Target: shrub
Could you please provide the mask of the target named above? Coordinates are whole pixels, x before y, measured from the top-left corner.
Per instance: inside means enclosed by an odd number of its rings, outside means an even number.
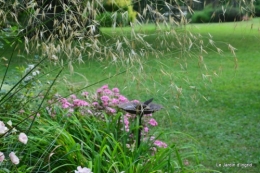
[[[219,8],[217,9],[213,12],[214,17],[212,18],[212,22],[220,22],[218,21],[224,22],[241,21],[242,19],[243,14],[242,13],[238,8],[230,8],[226,9],[225,13],[223,10],[224,9]]]
[[[201,11],[197,11],[193,14],[191,18],[193,24],[194,23],[206,23],[210,21],[210,17],[211,17],[210,13],[212,13],[208,10],[203,11],[205,10]]]
[[[97,14],[96,20],[99,21],[100,26],[103,27],[111,27],[113,23],[112,14],[111,12],[106,12],[102,13],[98,15]]]
[[[106,27],[117,26],[121,26],[123,27],[129,25],[129,22],[133,22],[134,21],[136,17],[136,13],[133,9],[133,7],[131,3],[131,0],[117,0],[113,1],[106,1],[104,4],[104,9],[107,11],[103,12],[97,16],[97,20],[99,21],[101,26]]]
[[[101,22],[100,23],[100,26],[103,27],[119,26],[123,27],[129,25],[130,19],[131,21],[130,16],[127,15],[130,13],[124,12],[106,12],[102,13],[98,15],[97,16],[97,21]]]
[[[255,11],[254,16],[259,17],[260,17],[260,4],[255,6]]]
[[[192,17],[192,22],[195,23],[199,23],[218,22],[225,22],[238,21],[242,20],[243,13],[237,8],[233,8],[233,7],[225,9],[224,8],[220,8],[214,9],[208,6],[209,7],[205,7],[204,10],[195,12]]]

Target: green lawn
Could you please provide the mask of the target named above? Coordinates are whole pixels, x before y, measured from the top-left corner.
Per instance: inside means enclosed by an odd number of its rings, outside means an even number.
[[[160,126],[159,131],[163,131],[168,144],[175,143],[180,146],[193,146],[200,151],[198,158],[205,167],[224,172],[258,172],[260,169],[260,140],[259,136],[260,130],[260,29],[260,19],[256,17],[253,21],[215,24],[191,24],[186,26],[186,31],[179,31],[182,33],[190,30],[193,34],[200,33],[204,42],[208,42],[209,33],[217,46],[224,51],[220,56],[213,47],[209,46],[206,49],[208,53],[203,55],[208,71],[198,65],[198,59],[193,57],[191,58],[183,56],[185,60],[179,58],[181,51],[172,50],[167,52],[161,48],[161,51],[165,51],[163,56],[157,58],[152,56],[142,61],[144,67],[142,73],[138,73],[138,67],[130,69],[130,72],[125,73],[93,86],[86,90],[93,91],[103,84],[108,84],[112,87],[116,86],[120,88],[125,95],[132,99],[137,99],[144,100],[153,97],[155,102],[163,105],[165,109],[155,114],[158,118]],[[75,74],[71,75],[67,69],[63,72],[62,77],[73,83],[73,89],[77,89],[85,85],[93,83],[126,69],[119,65],[115,66],[106,61],[102,62],[91,60],[87,60],[84,65],[75,65]],[[252,167],[217,167],[216,164],[252,164]],[[155,25],[148,25],[141,30],[137,28],[141,33],[151,33],[155,32]],[[237,65],[233,56],[228,49],[228,43],[237,49],[236,51]],[[110,29],[106,28],[102,30],[107,40],[112,36]],[[145,39],[153,45],[157,44],[154,40],[154,36],[149,36]],[[183,158],[192,164],[195,160],[184,154]],[[61,89],[63,94],[67,92],[63,85],[59,85],[55,88]],[[131,30],[127,27],[121,34],[123,35]],[[203,78],[201,74],[210,76]],[[4,68],[0,68],[1,75]],[[53,67],[45,67],[50,70]],[[178,92],[182,88],[182,93]],[[6,52],[6,56],[10,55]]]

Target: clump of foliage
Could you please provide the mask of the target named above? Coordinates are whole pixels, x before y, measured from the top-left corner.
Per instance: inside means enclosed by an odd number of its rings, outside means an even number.
[[[191,18],[191,22],[196,23],[202,23],[209,22],[212,14],[212,9],[210,8],[205,8],[201,11],[195,11]]]
[[[239,8],[230,7],[226,8],[222,7],[224,6],[215,9],[210,6],[206,6],[202,11],[197,11],[192,15],[191,20],[192,23],[199,23],[218,22],[225,22],[240,21],[243,19],[243,15],[244,15],[240,10]]]
[[[25,172],[30,171],[37,172],[42,171],[63,172],[83,169],[95,172],[147,172],[157,171],[168,172],[173,172],[179,170],[184,170],[184,166],[178,150],[174,144],[168,145],[158,139],[160,136],[153,136],[153,132],[149,129],[158,125],[153,115],[144,115],[142,127],[137,123],[138,115],[127,114],[116,106],[119,104],[128,102],[128,99],[120,93],[118,88],[109,89],[107,85],[102,86],[94,95],[87,92],[82,92],[81,96],[72,95],[66,98],[56,94],[54,97],[47,101],[46,106],[34,113],[27,108],[13,114],[9,117],[3,117],[0,122],[0,133],[1,137],[5,142],[1,144],[0,158],[1,166],[6,172],[11,171]],[[142,128],[142,135],[141,145],[137,146],[136,136],[139,129]],[[19,132],[18,141],[14,146],[10,141],[13,141]],[[29,129],[25,130],[27,125]],[[139,102],[135,99],[134,102]],[[21,118],[17,119],[18,115]]]
[[[104,5],[105,13],[108,12],[115,12],[121,14],[119,15],[123,14],[122,15],[127,13],[127,16],[122,19],[121,17],[117,17],[119,18],[115,21],[118,21],[118,26],[124,26],[129,25],[129,22],[135,22],[136,17],[136,13],[133,9],[132,1],[130,0],[107,0],[109,1],[105,1]],[[102,15],[102,14],[104,11],[100,14]],[[102,24],[101,26],[103,26]],[[124,21],[126,22],[123,22]]]
[[[116,26],[125,27],[123,26],[128,26],[130,21],[127,15],[129,14],[126,12],[113,12],[115,13],[109,12],[105,12],[100,14],[98,14],[96,19],[100,22],[101,23],[99,23],[101,27],[110,27],[115,25]]]
[[[253,15],[257,17],[260,17],[260,1],[259,0],[255,0],[254,6],[254,10],[252,14]]]

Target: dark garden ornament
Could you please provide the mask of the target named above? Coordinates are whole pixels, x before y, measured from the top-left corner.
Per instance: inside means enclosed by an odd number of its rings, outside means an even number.
[[[139,115],[150,114],[163,108],[161,105],[151,103],[153,100],[153,98],[152,98],[148,100],[143,103],[130,102],[126,103],[125,103],[118,105],[118,107],[124,110],[129,113]]]
[[[142,103],[131,102],[125,103],[118,105],[118,107],[129,113],[138,115],[139,117],[139,121],[138,126],[139,124],[138,132],[139,130],[138,137],[138,143],[137,147],[141,146],[140,145],[141,137],[142,124],[141,120],[144,114],[150,114],[155,112],[158,111],[163,108],[162,106],[157,104],[151,103],[153,100],[153,98],[152,98]]]

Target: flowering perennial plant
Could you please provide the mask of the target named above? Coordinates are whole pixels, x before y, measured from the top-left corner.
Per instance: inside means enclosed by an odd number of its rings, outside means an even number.
[[[134,135],[133,129],[136,129],[135,123],[138,118],[138,115],[126,113],[122,113],[118,106],[120,104],[129,102],[129,101],[124,95],[120,94],[120,90],[117,88],[109,89],[108,85],[105,85],[97,89],[96,93],[91,95],[87,92],[82,92],[81,96],[72,95],[67,98],[65,98],[58,96],[59,103],[59,107],[66,112],[65,115],[70,116],[74,115],[74,114],[82,116],[92,116],[102,121],[108,121],[111,123],[119,122],[119,126],[117,123],[117,127],[120,127],[121,132],[127,133],[128,137],[128,141],[127,141],[129,145],[133,145],[136,143],[136,139]],[[142,129],[141,133],[143,141],[148,141],[144,138],[149,138],[150,134],[149,135],[150,130],[149,129],[158,125],[157,121],[153,118],[152,114],[145,114],[142,119],[142,127],[138,127]],[[159,147],[166,148],[167,144],[161,141],[150,138],[154,145],[154,147]],[[121,115],[119,117],[119,121],[114,121],[114,119],[118,118],[117,115]],[[137,99],[130,102],[140,103]],[[55,115],[55,112],[48,112],[52,115]]]
[[[13,164],[18,165],[20,163],[20,159],[18,157],[15,153],[15,151],[14,153],[13,151],[9,153],[9,155],[10,159]],[[0,121],[0,135],[2,135],[6,133],[9,133],[9,130],[5,125],[3,121]],[[27,144],[28,140],[28,138],[26,134],[24,133],[20,133],[18,137],[18,139],[21,143],[26,144]],[[16,134],[17,131],[14,127],[10,132],[11,135],[7,134],[9,135],[7,135],[1,137],[7,138],[12,135],[15,134]],[[4,161],[5,160],[5,156],[3,152],[0,151],[0,163]],[[10,121],[9,121],[6,123],[10,126],[12,126],[12,122]],[[7,140],[9,139],[4,139]]]

